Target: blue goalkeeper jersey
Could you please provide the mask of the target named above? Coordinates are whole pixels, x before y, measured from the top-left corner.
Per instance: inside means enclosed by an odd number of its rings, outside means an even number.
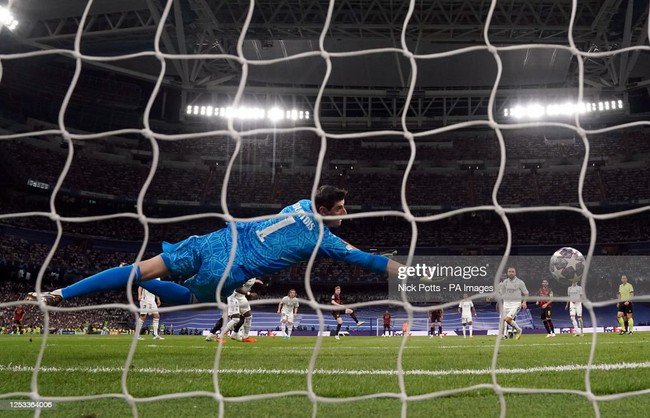
[[[223,299],[249,279],[278,271],[309,259],[317,243],[319,234],[319,224],[314,221],[311,200],[303,200],[285,208],[279,213],[296,215],[252,222],[236,222],[235,226],[237,233],[236,250],[234,262],[226,277],[220,294]],[[190,278],[183,283],[201,302],[214,301],[217,286],[227,267],[234,237],[230,226],[203,236],[194,236],[175,244],[163,243],[163,251],[161,255],[169,271],[175,274]],[[318,255],[354,264],[373,271],[386,272],[388,257],[371,254],[358,250],[333,234],[327,226],[323,224],[323,238],[318,250]]]
[[[251,277],[271,273],[291,266],[309,259],[318,240],[319,232],[319,224],[313,219],[312,201],[305,199],[283,209],[279,214],[300,214],[298,215],[251,223],[241,222],[236,224],[238,235],[238,255],[242,255],[241,264]],[[385,271],[388,259],[382,256],[369,254],[357,249],[332,233],[327,225],[323,225],[323,237],[318,251],[318,255],[358,265],[367,269],[381,272]]]

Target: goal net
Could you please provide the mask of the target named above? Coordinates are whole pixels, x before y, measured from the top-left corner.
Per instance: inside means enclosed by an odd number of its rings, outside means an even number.
[[[2,268],[20,274],[0,285],[6,296],[0,302],[6,332],[29,322],[32,334],[0,335],[1,410],[27,408],[39,416],[54,404],[65,416],[112,412],[116,415],[246,415],[348,416],[352,414],[407,417],[454,410],[460,415],[517,416],[538,412],[598,416],[619,413],[635,416],[648,408],[648,338],[642,332],[612,340],[613,335],[636,327],[628,311],[622,328],[617,318],[619,276],[629,275],[637,325],[647,320],[648,252],[648,111],[648,7],[638,2],[422,1],[231,1],[195,0],[29,2],[10,1],[0,8],[0,128]],[[272,277],[273,290],[300,286],[300,304],[317,312],[314,338],[240,345],[233,341],[208,347],[179,337],[163,344],[88,335],[63,339],[50,331],[84,334],[97,323],[103,334],[131,327],[139,313],[135,286],[53,307],[22,300],[25,290],[45,292],[113,266],[143,260],[159,253],[161,240],[172,242],[219,229],[225,222],[270,219],[285,205],[313,196],[323,182],[350,189],[341,237],[357,238],[370,251],[399,248],[396,260],[413,268],[422,264],[439,270],[406,271],[396,280],[310,259],[307,265]],[[362,289],[348,294],[351,309],[399,307],[392,329],[403,333],[402,339],[344,338],[337,345],[325,330],[335,326],[329,295],[336,284]],[[574,246],[585,254],[581,325],[569,321],[568,283],[551,279],[547,264],[556,248]],[[473,341],[419,339],[414,334],[430,330],[429,311],[435,306],[455,313],[464,300],[478,307]],[[497,290],[513,265],[531,293],[522,312],[523,338],[504,340],[503,301]],[[557,338],[546,340],[540,308],[551,298]],[[283,295],[274,294],[251,305],[274,312]],[[441,321],[455,333],[461,325],[460,313]],[[544,278],[556,292],[550,297],[537,292]],[[162,316],[195,307],[160,307]],[[227,306],[220,302],[198,307],[223,312]],[[616,262],[596,256],[627,254]],[[16,320],[18,306],[25,307],[25,319]],[[351,323],[350,336],[365,331]],[[569,340],[581,328],[587,337]]]

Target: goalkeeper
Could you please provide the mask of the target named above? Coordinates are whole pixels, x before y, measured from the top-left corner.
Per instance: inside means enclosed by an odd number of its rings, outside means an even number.
[[[163,242],[161,254],[132,266],[115,267],[101,272],[64,288],[41,294],[41,300],[48,305],[55,306],[67,299],[126,287],[129,277],[135,268],[133,286],[140,286],[157,295],[168,305],[182,305],[200,302],[215,302],[217,286],[223,280],[220,297],[223,301],[249,279],[278,271],[309,259],[319,237],[319,224],[313,219],[312,200],[305,199],[283,209],[280,213],[294,216],[251,222],[235,222],[234,227],[237,233],[236,242],[230,226],[202,236],[192,236],[175,244]],[[329,229],[341,226],[341,219],[325,219],[323,223],[323,234],[317,255],[347,262],[375,272],[385,272],[395,278],[401,265],[385,256],[370,254],[359,250],[332,233]],[[347,191],[327,184],[319,188],[315,197],[315,208],[321,216],[331,217],[346,215],[345,200]],[[188,278],[182,285],[169,281],[150,280],[170,274]],[[236,244],[236,251],[231,269],[227,267],[233,244]],[[27,295],[27,300],[37,300],[36,291]]]

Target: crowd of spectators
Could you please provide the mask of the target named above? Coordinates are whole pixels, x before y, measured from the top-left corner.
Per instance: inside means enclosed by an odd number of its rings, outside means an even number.
[[[472,138],[467,140],[455,139],[451,148],[438,148],[430,145],[417,147],[416,164],[404,185],[408,205],[456,207],[490,204],[497,178],[499,155],[489,152],[499,147],[486,138]],[[272,141],[268,139],[244,142],[230,173],[227,190],[227,204],[284,204],[309,195],[314,179],[317,141],[283,137]],[[562,203],[577,204],[579,171],[583,156],[572,153],[585,154],[582,142],[577,139],[574,145],[550,146],[538,137],[508,138],[506,144],[507,170],[496,195],[500,204],[525,206]],[[351,190],[354,203],[366,207],[399,207],[405,166],[395,162],[409,159],[409,148],[363,147],[362,141],[332,140],[327,152],[320,183],[340,184]],[[194,145],[184,147],[186,154],[161,153],[160,163],[144,197],[151,201],[179,201],[217,204],[220,200],[228,160],[235,147],[228,138],[189,142]],[[584,184],[583,197],[586,202],[634,202],[650,198],[650,168],[641,162],[648,158],[646,141],[639,140],[641,133],[625,136],[613,135],[606,138],[595,137],[591,153],[600,155],[604,165],[596,164],[588,169]],[[78,146],[62,186],[69,193],[87,192],[133,200],[139,195],[151,170],[151,155],[133,154],[134,149],[111,146]],[[24,184],[30,179],[52,186],[59,178],[67,157],[67,150],[59,147],[56,138],[7,140],[0,151],[0,160],[17,181]],[[635,153],[630,157],[624,144],[629,144]],[[475,166],[458,161],[484,161]],[[539,161],[522,168],[521,161]],[[552,166],[543,160],[555,156]],[[636,164],[627,164],[635,157]]]
[[[126,138],[76,142],[74,157],[55,201],[56,214],[49,216],[16,216],[0,218],[0,281],[32,287],[53,245],[60,224],[64,234],[43,274],[43,283],[52,288],[67,284],[124,261],[133,262],[146,231],[149,242],[144,258],[157,254],[162,240],[174,242],[195,234],[204,234],[223,227],[221,196],[227,165],[237,146],[233,138],[204,138],[160,142],[160,162],[145,195],[144,213],[158,219],[209,212],[209,216],[182,222],[143,223],[134,216],[79,222],[73,222],[78,217],[115,213],[134,213],[134,203],[151,171],[151,144],[147,138]],[[404,182],[404,168],[411,149],[397,139],[392,142],[329,138],[320,183],[334,184],[350,190],[347,202],[351,212],[366,212],[369,217],[346,221],[336,234],[360,248],[408,249],[413,231],[412,225],[398,217],[373,216],[375,211],[402,208],[401,194],[404,187],[406,203],[415,215],[430,215],[454,208],[494,204],[492,194],[496,184],[500,154],[496,135],[474,133],[463,137],[458,134],[439,143],[416,140],[416,165]],[[243,139],[227,182],[227,211],[238,217],[274,214],[278,208],[311,195],[321,141],[310,133],[297,132]],[[585,148],[581,138],[555,138],[505,131],[506,170],[496,193],[498,203],[505,206],[578,205],[579,175]],[[644,140],[645,131],[623,131],[589,136],[590,156],[602,163],[588,167],[583,190],[584,201],[595,210],[605,211],[613,205],[638,205],[650,197],[650,142]],[[5,141],[0,148],[0,168],[8,186],[0,190],[0,214],[52,211],[50,197],[68,156],[66,144],[56,135]],[[450,254],[501,254],[508,238],[503,220],[493,211],[475,211],[435,221],[417,221],[417,248],[443,249]],[[551,213],[508,214],[514,253],[521,247],[586,245],[592,232],[588,220],[580,215],[567,211]],[[650,224],[647,213],[596,221],[597,254],[626,254],[631,243],[650,246]],[[330,260],[319,260],[311,272],[311,282],[321,290],[338,284],[367,286],[385,282],[385,278]],[[301,285],[307,268],[304,264],[266,278],[275,285],[265,289],[263,297],[280,296],[289,284]],[[51,324],[79,322],[87,312],[91,322],[104,321],[105,311],[80,311],[77,318],[66,312],[52,313]],[[605,278],[619,276],[614,270],[593,273]],[[382,298],[381,293],[359,292],[361,298]],[[25,290],[5,289],[12,298]],[[40,182],[34,187],[26,187],[28,180]],[[59,223],[56,215],[70,217]],[[96,301],[84,299],[80,307]],[[325,303],[330,290],[322,292]]]
[[[88,307],[116,303],[127,304],[128,300],[123,292],[109,292],[103,294],[77,298],[66,302],[63,307],[68,308],[83,307],[83,310],[57,311],[48,312],[48,327],[52,333],[67,331],[75,331],[87,333],[93,330],[108,329],[115,330],[133,329],[135,314],[129,310],[116,308],[102,308],[88,309]],[[8,280],[4,277],[0,282],[0,303],[14,302],[22,300],[28,291],[33,291],[34,287],[33,281]],[[25,311],[22,325],[25,330],[35,330],[42,329],[45,325],[43,312],[34,303],[21,305]],[[12,325],[16,304],[0,307],[0,327],[8,334],[12,329]],[[48,280],[44,280],[44,286],[51,286]]]

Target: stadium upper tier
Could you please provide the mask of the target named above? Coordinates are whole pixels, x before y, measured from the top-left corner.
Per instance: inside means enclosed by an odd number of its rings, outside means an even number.
[[[486,205],[491,204],[500,161],[497,138],[488,138],[484,133],[482,137],[454,138],[444,142],[418,144],[413,168],[405,184],[406,203],[415,210]],[[250,204],[282,206],[310,195],[321,141],[307,133],[297,133],[290,137],[250,139],[244,141],[230,173],[227,191],[228,205]],[[531,136],[517,137],[510,131],[506,139],[506,169],[497,196],[499,204],[526,206],[538,205],[577,204],[580,167],[584,154],[584,147],[580,138],[554,144],[554,140]],[[320,182],[339,185],[350,190],[348,205],[367,210],[401,208],[400,192],[410,151],[403,141],[381,142],[329,139]],[[219,202],[228,163],[235,149],[234,141],[226,138],[169,142],[159,141],[161,149],[159,164],[144,199],[160,204],[174,204],[180,202],[215,205]],[[101,140],[77,141],[69,170],[63,182],[62,194],[81,195],[95,199],[136,199],[151,170],[152,154],[149,141],[110,138]],[[636,131],[590,137],[590,163],[584,183],[583,197],[588,204],[625,202],[634,203],[650,198],[650,143],[641,140],[645,133]],[[44,136],[2,142],[0,161],[18,189],[29,184],[50,191],[63,170],[68,154],[67,146],[59,137]]]

